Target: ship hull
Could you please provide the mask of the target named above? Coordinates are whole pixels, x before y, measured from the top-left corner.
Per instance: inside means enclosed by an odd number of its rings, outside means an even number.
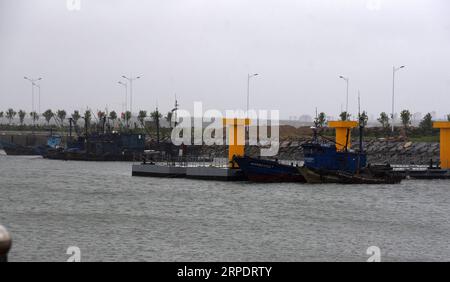
[[[13,156],[33,156],[40,155],[34,148],[28,147],[4,147],[3,150],[5,151],[6,155]]]
[[[304,183],[306,182],[305,178],[301,174],[295,166],[284,165],[274,161],[257,159],[248,157],[238,157],[234,159],[234,160],[243,172],[245,176],[249,181],[256,182],[297,182]]]
[[[401,182],[403,178],[400,174],[388,173],[383,176],[376,176],[368,172],[363,172],[359,174],[350,174],[346,172],[340,171],[334,171],[316,170],[306,167],[299,168],[300,173],[304,176],[307,182],[311,184],[333,183],[342,184],[397,184]]]
[[[140,160],[142,159],[142,154],[135,154],[131,155],[131,154],[118,155],[106,154],[102,155],[82,153],[64,152],[51,152],[43,156],[45,157],[43,158],[55,160],[78,161],[119,161],[128,162]]]

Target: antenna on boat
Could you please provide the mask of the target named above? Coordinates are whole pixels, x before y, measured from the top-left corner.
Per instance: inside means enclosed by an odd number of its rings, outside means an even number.
[[[172,118],[174,121],[174,127],[178,126],[177,125],[177,112],[179,104],[178,103],[176,93],[174,95],[175,99],[175,103],[174,107],[171,112],[172,112],[173,116]],[[171,122],[170,120],[170,124],[171,126]]]
[[[358,117],[361,117],[361,101],[360,92],[358,89]]]
[[[315,110],[316,114],[314,121],[314,125],[310,128],[313,130],[313,142],[316,143],[317,143],[318,139],[318,129],[319,125],[318,116],[317,106]]]

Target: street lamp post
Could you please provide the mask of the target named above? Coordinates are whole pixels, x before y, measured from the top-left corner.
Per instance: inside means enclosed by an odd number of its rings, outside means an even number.
[[[394,121],[395,103],[395,73],[406,66],[403,65],[397,68],[394,65],[393,68],[392,76],[393,74],[392,87],[392,112],[391,116],[392,120],[392,132],[393,134],[395,129],[394,126]]]
[[[124,86],[125,90],[125,107],[124,111],[125,113],[128,109],[128,103],[127,105],[128,96],[127,92],[128,86],[126,83],[120,81],[117,83],[123,86]]]
[[[133,108],[132,101],[133,101],[132,98],[133,100],[132,93],[132,89],[133,81],[141,78],[141,76],[133,77],[132,76],[128,77],[124,75],[123,74],[122,78],[127,79],[129,81],[130,89],[130,111],[132,115]]]
[[[36,79],[30,78],[29,78],[25,76],[24,79],[28,80],[31,84],[32,103],[32,107],[31,111],[35,111],[34,98],[34,86],[36,86],[36,82],[42,80],[42,78],[40,77]]]
[[[347,77],[345,77],[341,75],[341,76],[338,77],[342,79],[345,81],[346,81],[346,110],[345,108],[346,114],[348,114],[348,110],[349,98],[349,78]]]
[[[42,113],[41,112],[41,85],[39,84],[35,84],[35,85],[38,89],[38,114]]]
[[[250,97],[250,79],[259,75],[258,73],[253,73],[255,74],[248,74],[247,78],[247,97],[246,114],[246,118],[249,118],[249,111],[250,103],[249,105]],[[249,125],[246,125],[245,127],[248,138],[250,138],[249,133]]]
[[[247,109],[246,115],[248,119],[249,106],[250,94],[250,79],[252,79],[250,78],[260,75],[256,73],[254,74],[248,74],[247,87],[247,104],[246,111]]]

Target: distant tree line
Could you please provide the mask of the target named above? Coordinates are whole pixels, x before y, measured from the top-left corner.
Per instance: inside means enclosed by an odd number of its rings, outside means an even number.
[[[28,113],[31,122],[25,123],[27,113],[23,110],[16,111],[11,108],[5,111],[0,111],[0,124],[4,129],[6,125],[10,129],[20,130],[24,129],[29,130],[33,130],[44,129],[38,121],[45,121],[46,127],[66,130],[70,124],[75,128],[79,127],[81,122],[85,131],[98,130],[100,126],[106,124],[111,129],[126,130],[135,131],[140,130],[146,133],[162,128],[160,122],[163,117],[162,113],[157,108],[149,113],[141,109],[136,117],[137,123],[131,124],[132,118],[132,114],[129,110],[119,114],[114,110],[107,112],[99,111],[95,114],[90,110],[85,110],[82,114],[78,109],[69,114],[64,110],[53,110],[49,109],[40,114],[34,111]],[[172,118],[172,111],[169,111],[164,117],[171,129],[173,123]],[[163,129],[162,134],[168,136],[167,130]],[[14,124],[15,118],[18,118],[20,124]],[[3,124],[5,118],[7,123]]]
[[[81,113],[77,109],[69,115],[65,110],[58,110],[54,111],[50,109],[46,110],[40,115],[33,111],[28,114],[32,124],[25,125],[25,120],[27,113],[23,110],[16,111],[10,107],[7,111],[0,111],[0,126],[6,118],[8,126],[13,126],[13,121],[18,118],[20,127],[16,128],[31,126],[34,128],[39,127],[38,123],[42,118],[48,127],[67,128],[70,122],[73,126],[78,126],[82,120],[85,130],[90,130],[104,121],[112,128],[125,129],[142,129],[148,132],[150,129],[161,129],[160,121],[163,117],[162,113],[157,109],[149,113],[144,110],[140,110],[136,116],[137,124],[131,125],[132,114],[129,110],[119,114],[113,110],[109,112],[98,111],[96,115],[93,115],[92,111],[88,109]],[[431,113],[427,113],[422,119],[416,128],[412,128],[412,113],[408,110],[402,110],[400,113],[401,128],[404,134],[420,134],[427,135],[434,134],[438,131],[433,128],[433,119]],[[377,119],[379,126],[386,135],[390,132],[392,117],[385,112],[382,112]],[[324,128],[327,124],[327,116],[323,111],[314,118],[314,123],[317,127]],[[362,126],[366,127],[369,120],[367,113],[364,111],[358,115],[357,120]],[[170,129],[173,125],[172,118],[173,112],[169,111],[163,118],[168,122]],[[340,120],[345,121],[351,120],[351,114],[345,111],[340,114]],[[447,114],[447,120],[450,121],[450,114]]]
[[[436,135],[439,131],[433,128],[433,118],[431,113],[427,113],[422,119],[419,123],[417,127],[412,127],[412,113],[408,110],[401,110],[400,117],[401,127],[396,129],[401,130],[403,134],[408,135],[416,136],[423,135]],[[391,131],[391,127],[392,117],[385,112],[382,112],[376,120],[379,125],[382,134],[387,135],[392,135]],[[324,112],[320,112],[316,117],[314,121],[315,126],[322,128],[326,127],[327,121],[327,116]],[[363,112],[357,115],[357,120],[361,126],[366,127],[369,120],[367,112],[363,111]],[[347,121],[351,120],[351,114],[344,111],[339,115],[340,121]],[[446,115],[447,121],[450,121],[450,114]]]

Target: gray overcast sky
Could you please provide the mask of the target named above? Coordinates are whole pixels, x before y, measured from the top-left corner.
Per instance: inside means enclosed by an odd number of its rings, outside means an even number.
[[[282,118],[314,113],[316,106],[330,115],[337,115],[345,99],[345,82],[337,77],[342,74],[350,77],[350,112],[357,112],[357,90],[361,91],[363,107],[376,116],[381,111],[390,112],[392,80],[392,65],[406,64],[407,68],[397,73],[397,108],[408,108],[413,112],[438,111],[442,116],[450,111],[450,1],[444,0],[311,0],[307,1],[261,0],[81,0],[81,11],[68,11],[65,0],[0,0],[0,110],[10,107],[31,110],[31,88],[22,76],[42,76],[42,110],[48,109],[104,109],[107,104],[110,109],[122,110],[124,91],[117,83],[122,74],[144,75],[134,86],[134,109],[152,110],[158,101],[160,109],[165,111],[172,107],[175,92],[183,108],[192,109],[194,101],[202,101],[207,108],[228,109],[245,108],[247,74],[256,72],[261,75],[253,79],[251,106],[266,109],[279,109]]]

